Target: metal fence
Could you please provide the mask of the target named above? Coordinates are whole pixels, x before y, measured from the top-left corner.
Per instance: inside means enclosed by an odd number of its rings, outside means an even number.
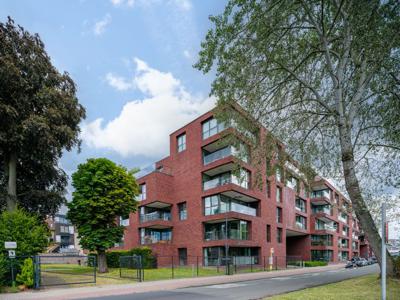
[[[216,257],[206,256],[166,256],[158,255],[149,263],[144,263],[143,258],[135,255],[131,256],[123,256],[119,257],[119,268],[110,268],[110,273],[99,273],[97,269],[97,256],[69,255],[42,255],[31,257],[17,257],[13,259],[8,259],[9,278],[11,278],[11,282],[15,281],[16,274],[20,273],[23,260],[27,258],[31,258],[33,262],[34,272],[34,288],[63,285],[92,284],[100,282],[105,278],[120,280],[145,281],[180,278],[185,278],[207,276],[228,275],[241,273],[280,270],[280,269],[304,267],[304,261],[298,256],[234,256],[224,257],[220,256]]]
[[[143,280],[151,280],[195,277],[219,275],[254,272],[278,270],[290,268],[297,268],[305,266],[300,256],[275,256],[271,257],[263,256],[238,256],[220,257],[186,256],[182,257],[176,256],[169,256],[157,255],[154,266],[150,267],[144,268]]]
[[[41,255],[34,257],[35,288],[60,285],[87,284],[92,283],[96,283],[96,266],[97,264],[95,256],[67,255],[59,256]]]

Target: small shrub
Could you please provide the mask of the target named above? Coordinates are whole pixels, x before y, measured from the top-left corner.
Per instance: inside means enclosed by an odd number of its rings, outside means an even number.
[[[306,261],[304,264],[305,267],[313,267],[322,266],[326,266],[329,264],[325,261]]]
[[[26,286],[27,287],[32,287],[34,282],[34,273],[33,262],[31,258],[28,258],[24,260],[20,274],[17,274],[16,280],[18,284],[22,284]]]
[[[5,285],[8,284],[9,279],[8,276],[9,270],[8,266],[7,259],[1,252],[0,254],[0,287]]]
[[[396,256],[398,257],[394,257],[394,261],[395,273],[397,277],[400,277],[400,256]]]

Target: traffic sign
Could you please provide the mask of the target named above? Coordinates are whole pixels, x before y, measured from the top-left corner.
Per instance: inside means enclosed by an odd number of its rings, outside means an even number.
[[[5,243],[4,241],[4,245],[5,249],[16,249],[17,247],[17,242],[10,241],[6,241]]]
[[[16,254],[15,256],[15,250],[8,250],[9,258],[15,258]]]

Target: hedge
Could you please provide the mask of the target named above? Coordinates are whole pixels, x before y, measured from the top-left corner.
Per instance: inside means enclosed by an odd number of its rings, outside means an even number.
[[[305,267],[312,267],[323,266],[327,266],[328,264],[328,262],[324,261],[305,261],[304,264]]]
[[[151,248],[147,247],[139,247],[128,250],[119,250],[107,251],[106,254],[107,266],[111,268],[120,268],[120,256],[130,256],[137,255],[142,257],[142,263],[144,268],[155,268],[157,263],[156,257],[152,253]],[[97,253],[90,253],[91,256],[96,256],[97,259]]]

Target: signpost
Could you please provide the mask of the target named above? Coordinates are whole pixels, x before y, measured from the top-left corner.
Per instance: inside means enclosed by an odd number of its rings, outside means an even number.
[[[4,246],[8,251],[9,257],[11,260],[11,271],[12,281],[12,285],[15,286],[14,271],[14,260],[16,256],[15,251],[15,250],[17,247],[17,242],[11,241],[6,241],[5,243],[4,241]],[[11,249],[13,250],[10,250]]]
[[[273,266],[273,262],[274,248],[271,248],[270,250],[269,265],[269,270],[272,271]]]

